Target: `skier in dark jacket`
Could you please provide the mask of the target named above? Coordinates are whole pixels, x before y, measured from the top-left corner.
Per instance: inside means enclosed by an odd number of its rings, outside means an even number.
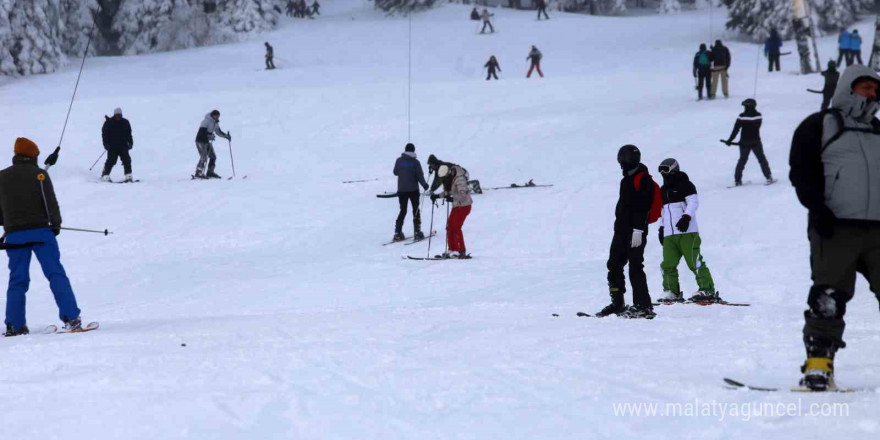
[[[407,212],[407,204],[411,202],[413,211],[414,240],[418,241],[425,238],[421,230],[420,205],[420,197],[419,184],[425,191],[429,188],[424,176],[422,167],[415,152],[415,147],[412,143],[408,143],[405,148],[405,152],[396,160],[393,172],[398,178],[398,194],[400,209],[395,226],[394,241],[406,240],[402,230],[403,223]]]
[[[717,88],[720,81],[722,87],[722,91],[725,98],[729,97],[728,76],[728,70],[731,64],[731,57],[729,49],[722,44],[721,40],[716,40],[711,52],[712,66],[711,94],[709,98],[714,98],[717,93]]]
[[[543,13],[544,17],[549,20],[549,16],[547,15],[546,6],[547,8],[546,0],[538,0],[536,1],[537,13],[537,18],[540,22],[542,13]]]
[[[815,391],[833,390],[835,386],[833,363],[837,350],[846,347],[844,337],[846,306],[854,294],[857,273],[861,273],[867,280],[870,289],[880,301],[880,190],[880,173],[877,165],[880,161],[880,122],[874,117],[880,109],[878,101],[880,76],[870,68],[862,65],[853,65],[844,71],[834,96],[830,110],[812,114],[803,121],[794,133],[790,155],[790,178],[801,204],[808,209],[808,232],[811,254],[810,262],[812,283],[807,302],[809,307],[804,313],[805,323],[803,335],[807,359],[801,370],[804,375],[801,385]]]
[[[615,314],[633,318],[651,318],[655,316],[643,266],[649,215],[654,196],[654,183],[646,166],[640,163],[641,155],[639,149],[632,145],[625,145],[618,151],[618,162],[623,172],[615,214],[614,230],[607,267],[611,303],[596,315],[602,317]],[[623,268],[629,263],[629,276],[633,291],[633,306],[627,308],[624,299],[626,288]]]
[[[822,92],[823,96],[823,101],[821,106],[821,110],[826,110],[829,106],[837,86],[840,75],[836,68],[836,64],[832,59],[828,63],[828,67],[826,71],[820,73],[825,79],[824,87]]]
[[[711,71],[712,55],[709,53],[705,44],[701,44],[698,51],[695,56],[693,62],[693,77],[699,79],[696,88],[698,92],[698,100],[703,100],[703,92],[702,90],[705,83],[706,93],[708,98],[713,98],[711,91]]]
[[[102,135],[103,145],[107,153],[107,158],[103,170],[101,180],[107,182],[111,182],[110,174],[117,161],[121,159],[125,172],[124,182],[133,182],[130,151],[133,147],[133,143],[132,130],[129,121],[123,117],[121,108],[115,108],[113,118],[105,118],[105,122],[102,127]]]
[[[274,61],[274,48],[267,42],[264,43],[266,49],[265,58],[266,70],[275,69]]]
[[[776,29],[771,29],[769,38],[765,42],[764,51],[765,55],[768,59],[769,63],[768,71],[772,72],[775,65],[776,71],[780,71],[780,60],[782,41]]]
[[[527,78],[531,78],[530,77],[534,70],[536,70],[542,79],[544,75],[543,75],[540,64],[543,57],[542,53],[537,47],[533,45],[527,57],[530,62],[530,67],[527,74]]]
[[[59,317],[70,331],[81,331],[80,312],[70,282],[60,261],[60,254],[56,237],[60,231],[62,219],[52,183],[47,172],[39,168],[37,161],[40,152],[36,144],[25,138],[18,138],[15,143],[13,165],[0,172],[0,219],[4,228],[3,247],[8,252],[10,272],[6,306],[6,336],[14,336],[28,333],[25,310],[26,296],[30,284],[29,270],[31,255],[35,254],[47,279],[59,310]]]
[[[501,72],[500,66],[495,56],[493,54],[489,60],[484,66],[484,67],[488,69],[488,72],[486,80],[488,80],[493,77],[498,81],[498,77],[496,71]]]
[[[216,156],[213,144],[216,135],[225,138],[231,142],[231,134],[228,132],[224,133],[219,126],[220,111],[214,109],[211,113],[207,114],[200,124],[195,141],[200,158],[193,178],[221,178],[214,172],[216,160]]]
[[[742,134],[739,143],[740,155],[735,171],[735,186],[742,186],[742,175],[745,166],[752,151],[759,162],[767,184],[775,183],[775,179],[773,179],[769,164],[764,154],[762,142],[760,136],[760,130],[762,123],[762,115],[756,109],[757,102],[753,99],[749,98],[742,102],[746,110],[738,116],[732,132],[725,144],[731,146],[738,133],[742,130]]]
[[[476,7],[474,7],[470,15],[470,19],[476,21],[477,21],[481,20],[481,16]]]

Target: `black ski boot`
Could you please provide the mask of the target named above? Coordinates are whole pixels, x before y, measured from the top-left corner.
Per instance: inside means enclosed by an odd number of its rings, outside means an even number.
[[[64,323],[64,330],[71,332],[77,332],[82,331],[81,319],[82,318],[78,317],[68,321]]]
[[[420,241],[426,238],[425,237],[425,236],[421,230],[416,230],[413,237],[414,239],[414,241]]]
[[[620,316],[631,319],[653,319],[656,315],[651,306],[647,306],[633,305],[626,309],[626,311],[622,314]]]
[[[405,235],[400,231],[396,231],[394,235],[392,241],[395,242],[402,241],[406,239]]]
[[[13,328],[11,325],[7,324],[6,327],[6,332],[2,336],[9,337],[21,335],[25,335],[29,334],[29,330],[27,326],[23,326],[17,329]]]
[[[605,317],[611,315],[619,315],[623,313],[628,309],[624,301],[623,294],[622,292],[618,292],[614,291],[616,292],[611,292],[611,296],[612,302],[595,315],[598,317]]]
[[[206,178],[212,179],[210,178],[217,179],[221,179],[221,176],[212,171],[207,173]]]

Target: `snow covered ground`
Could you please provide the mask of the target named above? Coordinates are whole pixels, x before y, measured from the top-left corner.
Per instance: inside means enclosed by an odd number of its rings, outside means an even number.
[[[767,394],[724,390],[722,376],[783,388],[796,383],[804,354],[800,332],[809,280],[805,214],[787,181],[789,140],[796,125],[819,106],[820,77],[795,75],[797,59],[784,56],[782,73],[768,74],[757,45],[732,42],[731,99],[696,103],[689,66],[699,43],[718,38],[720,13],[712,30],[705,12],[660,17],[602,18],[556,13],[549,22],[536,22],[533,13],[495,10],[496,35],[478,35],[465,6],[448,6],[413,17],[412,139],[422,160],[431,153],[464,166],[487,187],[534,180],[553,188],[487,192],[477,197],[464,230],[472,261],[422,262],[403,260],[404,255],[426,255],[428,244],[379,246],[391,238],[397,202],[373,197],[396,188],[391,166],[407,141],[407,19],[383,17],[357,2],[335,0],[317,21],[295,21],[264,37],[276,47],[278,71],[262,71],[263,40],[147,56],[88,59],[54,179],[66,226],[113,229],[112,237],[66,232],[60,236],[62,254],[86,320],[101,320],[102,330],[84,335],[32,335],[0,340],[0,433],[22,439],[499,439],[703,439],[878,438],[877,379],[880,368],[878,304],[863,282],[848,309],[847,344],[836,361],[838,382],[875,391],[844,395]],[[703,251],[723,297],[752,307],[660,307],[655,321],[576,318],[575,311],[596,312],[608,302],[605,264],[619,177],[615,151],[626,142],[639,145],[652,171],[664,157],[676,157],[700,190]],[[0,138],[10,151],[16,136],[31,136],[47,154],[57,142],[76,72],[74,66],[55,74],[7,81],[0,88]],[[728,136],[743,99],[753,96],[756,60],[758,109],[764,113],[764,142],[778,185],[728,189],[738,153],[717,141]],[[100,153],[101,117],[120,105],[134,128],[136,185],[97,184],[100,171],[86,171]],[[193,141],[199,120],[214,107],[222,111],[221,127],[232,132],[237,174],[246,180],[190,182],[197,157]],[[27,317],[32,330],[56,322],[57,310],[35,263]],[[652,293],[660,293],[659,247],[653,227],[645,256]],[[527,53],[532,43],[544,51],[544,78],[525,79]],[[659,404],[657,416],[615,414],[615,404]],[[480,69],[492,53],[501,61],[502,81],[485,82]],[[811,404],[847,404],[845,416],[810,417]],[[231,175],[227,143],[217,142],[220,175]],[[665,416],[668,404],[697,408],[697,416]],[[834,37],[821,40],[823,61],[836,54]],[[763,180],[754,157],[746,168],[746,180]],[[434,229],[444,232],[445,206],[434,211]],[[684,288],[695,291],[693,277],[681,266]],[[765,403],[783,411],[757,416]],[[431,252],[442,251],[443,240],[434,240]],[[342,184],[342,180],[377,179],[366,183]],[[872,19],[858,25],[869,36]],[[425,204],[425,230],[432,214]]]

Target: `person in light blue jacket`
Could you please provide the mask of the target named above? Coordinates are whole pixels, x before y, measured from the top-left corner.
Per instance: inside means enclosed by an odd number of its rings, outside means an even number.
[[[842,66],[841,62],[845,58],[848,60],[848,66],[852,62],[849,55],[849,51],[850,45],[851,35],[848,30],[844,29],[839,36],[838,40],[839,44],[839,53],[838,58],[836,64],[838,66]]]
[[[853,63],[853,59],[857,60],[857,63],[861,65],[864,64],[861,57],[861,49],[862,39],[859,34],[857,29],[854,29],[850,35],[850,42],[849,46],[850,52],[850,57],[848,61],[848,66]]]

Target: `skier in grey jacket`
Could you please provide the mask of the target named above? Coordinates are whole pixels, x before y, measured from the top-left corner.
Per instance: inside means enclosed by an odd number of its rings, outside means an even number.
[[[831,109],[811,115],[795,130],[790,155],[790,178],[800,201],[809,211],[808,233],[811,250],[812,287],[809,293],[803,333],[807,359],[802,369],[804,376],[800,384],[814,391],[834,390],[833,361],[837,350],[846,346],[842,338],[845,326],[844,317],[848,301],[853,297],[857,271],[865,277],[875,295],[880,299],[880,166],[880,121],[874,118],[880,107],[878,100],[880,76],[870,68],[854,64],[844,71],[833,96]]]
[[[414,144],[408,143],[403,154],[396,160],[393,172],[398,178],[398,195],[400,207],[399,214],[396,221],[393,241],[405,240],[402,228],[407,212],[407,205],[411,203],[413,211],[414,240],[418,241],[425,238],[421,230],[420,207],[420,196],[419,185],[426,191],[429,186],[425,179],[423,170],[415,152]]]
[[[214,172],[216,156],[212,142],[215,138],[215,134],[220,137],[225,138],[231,142],[231,136],[230,132],[224,133],[219,126],[219,120],[220,112],[214,109],[211,113],[207,114],[200,124],[195,141],[200,158],[193,178],[221,178]],[[207,163],[207,170],[204,169]]]

